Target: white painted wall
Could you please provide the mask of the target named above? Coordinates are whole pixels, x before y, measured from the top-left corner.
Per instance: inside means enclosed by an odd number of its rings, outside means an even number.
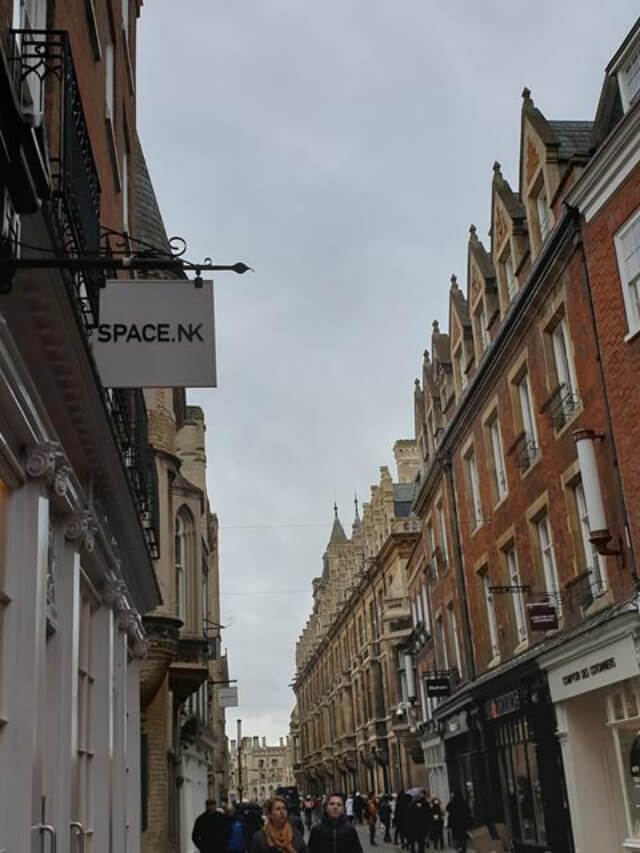
[[[599,853],[623,850],[622,842],[626,835],[623,794],[618,773],[613,736],[606,725],[605,690],[585,694],[565,702],[558,715],[562,752],[569,798],[576,853]]]
[[[204,811],[207,797],[207,763],[205,754],[198,752],[196,746],[182,751],[182,772],[183,782],[180,789],[180,826],[181,830],[180,853],[198,853],[197,849],[191,840],[191,834],[196,817]]]

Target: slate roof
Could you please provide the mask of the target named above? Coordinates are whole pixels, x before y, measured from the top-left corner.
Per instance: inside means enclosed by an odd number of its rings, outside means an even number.
[[[413,503],[417,496],[418,488],[417,483],[393,483],[394,499],[394,513],[397,518],[405,518],[411,515]]]
[[[139,138],[137,140],[135,163],[136,171],[135,177],[136,195],[136,237],[157,247],[168,250],[169,245],[166,231],[146,162]]]
[[[552,130],[559,144],[559,154],[562,159],[569,159],[576,155],[583,155],[588,154],[592,146],[592,135],[594,122],[588,121],[549,121],[548,123]]]

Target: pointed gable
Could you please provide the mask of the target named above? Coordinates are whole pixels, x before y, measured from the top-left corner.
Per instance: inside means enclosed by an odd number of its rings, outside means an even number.
[[[458,285],[456,276],[452,274],[449,298],[449,323],[451,350],[451,356],[453,367],[453,374],[456,397],[459,397],[466,386],[468,371],[474,360],[472,327],[468,307],[468,303]]]

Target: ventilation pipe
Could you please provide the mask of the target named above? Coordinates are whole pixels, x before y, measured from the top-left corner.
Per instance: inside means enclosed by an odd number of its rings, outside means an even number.
[[[601,487],[597,464],[594,441],[603,439],[604,435],[589,429],[575,430],[573,435],[576,445],[588,518],[590,534],[590,540],[595,546],[599,554],[606,555],[617,555],[622,551],[609,549],[608,544],[612,537],[607,524]]]

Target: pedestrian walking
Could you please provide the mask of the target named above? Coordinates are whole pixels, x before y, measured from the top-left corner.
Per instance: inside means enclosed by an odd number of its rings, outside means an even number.
[[[394,834],[394,843],[397,847],[400,841],[401,848],[406,850],[407,844],[406,819],[408,806],[411,801],[411,796],[401,789],[396,799],[395,808],[393,818],[393,824],[395,829]]]
[[[251,853],[292,853],[308,853],[303,836],[298,829],[292,826],[288,819],[288,809],[286,800],[278,795],[268,800],[266,804],[267,814],[267,819],[262,829],[255,834],[252,840],[250,849]]]
[[[247,836],[247,831],[243,814],[241,814],[237,808],[230,806],[228,808],[229,832],[227,848],[228,853],[246,853],[249,844]]]
[[[430,802],[427,796],[426,791],[422,790],[418,797],[413,801],[409,809],[408,816],[412,851],[415,851],[415,845],[417,845],[417,853],[424,853],[427,840],[430,836],[432,818]]]
[[[466,801],[457,791],[453,791],[447,808],[448,818],[448,825],[451,831],[455,847],[458,853],[466,853],[467,847],[468,833],[471,827],[471,817],[469,808]]]
[[[314,806],[314,802],[313,798],[309,795],[307,795],[304,801],[304,809],[305,825],[307,830],[310,831],[312,826],[313,810]]]
[[[440,801],[438,797],[434,797],[431,801],[431,814],[432,818],[431,827],[431,839],[433,843],[434,850],[437,849],[444,850],[444,812]]]
[[[364,813],[365,801],[360,792],[356,792],[354,799],[354,811],[359,824],[363,825],[363,817]]]
[[[349,823],[353,824],[355,816],[354,813],[354,800],[355,794],[350,794],[347,798],[345,802],[345,811],[346,817]]]
[[[384,829],[384,835],[383,840],[390,843],[392,841],[390,832],[392,816],[392,809],[389,797],[385,794],[381,799],[378,810],[379,817]]]
[[[330,793],[327,798],[324,809],[322,820],[313,826],[308,842],[309,853],[363,853],[356,827],[346,818],[343,796],[337,793]]]
[[[206,810],[196,818],[192,832],[192,841],[200,853],[227,853],[230,826],[230,822],[225,814],[217,809],[216,800],[210,799],[206,801]]]
[[[367,799],[364,810],[366,821],[369,827],[369,831],[370,845],[376,846],[375,833],[378,816],[378,809],[376,800],[374,794],[370,792]]]

